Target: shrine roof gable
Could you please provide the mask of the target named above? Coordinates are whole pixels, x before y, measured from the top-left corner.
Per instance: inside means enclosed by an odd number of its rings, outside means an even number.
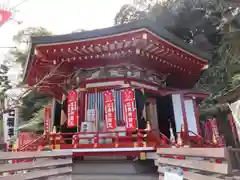
[[[204,60],[208,60],[212,58],[211,57],[210,55],[206,53],[201,51],[193,46],[190,45],[186,43],[181,39],[155,23],[149,20],[139,20],[127,24],[119,25],[106,28],[89,31],[77,32],[69,34],[60,35],[46,36],[36,37],[32,37],[32,44],[38,45],[43,44],[51,44],[60,43],[58,44],[74,41],[86,40],[96,38],[118,34],[134,31],[135,30],[146,29],[154,33],[160,37],[187,51],[196,55],[204,59]]]

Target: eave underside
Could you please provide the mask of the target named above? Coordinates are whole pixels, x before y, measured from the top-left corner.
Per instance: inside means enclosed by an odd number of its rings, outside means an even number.
[[[102,38],[84,41],[75,41],[71,42],[39,45],[35,45],[34,48],[35,54],[31,56],[32,60],[28,65],[29,66],[26,75],[27,83],[31,86],[40,86],[48,88],[48,91],[56,92],[59,88],[58,84],[61,84],[66,82],[81,69],[99,68],[109,66],[134,65],[146,70],[150,70],[158,73],[169,74],[168,79],[168,83],[170,87],[186,89],[192,88],[199,78],[201,72],[207,64],[207,62],[199,57],[187,52],[180,48],[157,36],[151,32],[145,29],[143,29],[121,34]]]

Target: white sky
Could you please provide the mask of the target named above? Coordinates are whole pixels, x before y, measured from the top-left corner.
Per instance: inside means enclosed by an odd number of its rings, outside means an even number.
[[[16,34],[18,30],[28,27],[33,26],[39,26],[43,27],[56,34],[69,33],[77,29],[85,29],[89,30],[112,26],[114,22],[114,18],[116,14],[119,10],[122,5],[127,4],[131,4],[134,0],[29,0],[17,8],[19,11],[15,13],[14,18],[19,21],[23,21],[24,22],[20,25],[13,21],[8,22],[0,28],[0,47],[4,47],[15,46],[12,42],[12,38],[14,34]],[[3,2],[10,7],[17,4],[24,0],[0,0],[0,4]],[[7,49],[0,48],[0,63],[3,59],[6,52],[7,54]],[[14,75],[17,72],[13,72]]]

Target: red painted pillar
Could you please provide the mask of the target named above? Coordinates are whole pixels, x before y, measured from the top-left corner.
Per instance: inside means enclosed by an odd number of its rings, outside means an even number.
[[[181,103],[182,107],[182,112],[184,124],[184,131],[185,131],[183,139],[184,143],[187,142],[187,144],[189,140],[188,135],[189,137],[188,126],[187,117],[185,107],[185,101],[184,94],[180,94]]]
[[[78,113],[79,111],[79,117],[78,115],[79,121],[79,133],[81,130],[81,124],[84,120],[85,118],[85,96],[86,92],[83,90],[85,87],[85,85],[81,85],[80,88],[79,97],[80,101],[79,105],[79,109]]]
[[[195,117],[197,126],[198,134],[198,135],[202,136],[202,134],[200,126],[199,113],[196,101],[196,98],[194,97],[191,99],[193,100],[194,112]]]

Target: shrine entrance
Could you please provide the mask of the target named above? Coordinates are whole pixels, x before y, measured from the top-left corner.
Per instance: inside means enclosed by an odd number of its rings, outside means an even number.
[[[146,109],[146,118],[149,119],[154,133],[155,135],[159,136],[160,134],[161,133],[170,138],[170,127],[172,128],[175,136],[176,136],[176,128],[174,115],[172,101],[172,97],[171,95],[163,96],[157,95],[147,94]]]

